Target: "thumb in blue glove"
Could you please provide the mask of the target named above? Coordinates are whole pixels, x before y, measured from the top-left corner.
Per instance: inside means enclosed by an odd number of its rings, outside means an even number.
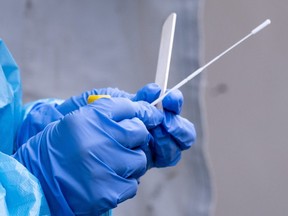
[[[82,107],[59,120],[48,124],[45,129],[30,139],[18,149],[14,156],[22,164],[33,174],[38,178],[41,184],[50,208],[53,215],[72,215],[77,214],[94,215],[98,215],[117,206],[121,202],[132,197],[136,194],[137,186],[137,179],[145,173],[147,163],[145,154],[140,147],[148,144],[150,137],[147,128],[153,128],[158,125],[163,121],[163,114],[154,107],[145,102],[134,102],[125,98],[99,99],[92,104]]]

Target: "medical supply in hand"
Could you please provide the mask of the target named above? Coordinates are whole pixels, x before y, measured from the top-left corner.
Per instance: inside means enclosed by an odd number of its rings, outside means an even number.
[[[22,107],[21,98],[22,92],[20,74],[18,67],[13,57],[3,41],[0,38],[0,215],[50,215],[50,211],[39,182],[27,169],[9,155],[13,153],[14,147],[15,135],[22,120],[22,112],[26,109]]]
[[[160,46],[159,50],[157,67],[155,79],[155,83],[159,85],[161,89],[160,96],[161,96],[166,92],[169,74],[169,73],[172,51],[174,36],[176,21],[176,13],[171,13],[165,21],[162,27],[161,37],[160,42]],[[89,103],[91,103],[103,97],[105,97],[105,95],[104,95],[100,97],[97,95],[89,95],[87,101]],[[163,108],[161,103],[160,103],[156,105],[157,108],[162,110]]]
[[[191,80],[199,74],[205,69],[219,59],[224,55],[243,42],[249,38],[253,35],[257,34],[260,31],[266,27],[271,23],[270,19],[268,19],[255,28],[247,35],[233,45],[223,52],[210,61],[206,64],[195,71],[172,88],[163,95],[158,98],[158,99],[151,103],[152,105],[156,105],[157,104],[161,101],[171,92],[181,87],[189,81]]]
[[[176,14],[172,12],[165,21],[162,28],[160,44],[158,59],[157,68],[156,72],[155,83],[159,85],[161,89],[161,91],[160,96],[161,96],[166,92],[169,74],[170,65],[174,36],[176,21]],[[163,109],[162,104],[163,103],[158,103],[156,106],[157,108],[162,110]]]

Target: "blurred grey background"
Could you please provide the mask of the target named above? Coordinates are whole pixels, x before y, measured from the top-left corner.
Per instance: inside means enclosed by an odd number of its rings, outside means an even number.
[[[288,214],[288,174],[286,169],[288,162],[288,148],[286,139],[288,100],[286,95],[288,78],[286,67],[288,52],[287,34],[288,2],[281,0],[270,1],[266,0],[206,0],[203,8],[204,18],[202,22],[204,35],[204,46],[203,55],[205,62],[210,60],[249,32],[268,17],[272,20],[272,25],[253,37],[205,71],[205,94],[206,112],[209,143],[207,150],[210,155],[210,162],[213,180],[215,201],[214,210],[216,216],[240,216],[245,215],[280,216]],[[18,63],[27,74],[30,69],[35,71],[40,70],[43,65],[48,66],[56,65],[56,68],[51,68],[51,80],[36,76],[32,79],[41,80],[36,87],[34,81],[23,78],[24,89],[28,92],[34,87],[42,90],[31,95],[26,95],[26,100],[42,97],[50,97],[56,95],[45,94],[45,88],[50,88],[51,81],[57,79],[61,64],[57,65],[57,55],[63,55],[62,44],[71,45],[69,39],[60,34],[54,35],[60,45],[57,53],[50,53],[48,39],[37,25],[22,20],[23,13],[28,16],[25,12],[27,8],[32,7],[31,1],[19,1],[19,6],[9,10],[1,10],[0,18],[2,27],[5,31],[0,33],[14,55]],[[66,97],[72,94],[78,94],[80,90],[73,87],[75,81],[67,79],[67,84],[62,89],[59,83],[55,83],[55,91],[58,97]],[[75,64],[75,70],[90,70],[89,62],[93,59],[81,59],[77,62],[66,60],[71,64]],[[44,10],[35,15],[39,18],[39,24],[45,23]],[[16,1],[0,1],[0,5],[5,2],[5,7],[14,6]],[[18,37],[25,36],[29,37],[29,42],[22,44]],[[57,12],[57,8],[46,7],[47,12]],[[48,30],[53,31],[54,26],[45,26]],[[107,86],[104,79],[99,81],[103,86]],[[71,26],[59,26],[58,28],[69,29]],[[39,47],[33,46],[34,42],[43,45]],[[58,23],[52,15],[53,23]],[[86,40],[86,35],[82,35],[82,40]],[[81,82],[81,75],[76,81]],[[74,44],[76,48],[82,45]],[[156,61],[154,58],[146,61]],[[91,81],[87,86],[93,86]],[[43,53],[40,56],[34,53]],[[49,37],[53,36],[50,31]],[[66,1],[59,1],[60,4]]]
[[[209,60],[235,42],[267,18],[271,18],[272,24],[257,35],[233,51],[206,71],[206,104],[209,134],[209,149],[216,197],[215,211],[217,216],[269,215],[278,216],[288,215],[288,175],[287,168],[288,160],[287,129],[288,117],[287,113],[288,107],[287,85],[288,77],[287,69],[288,49],[288,29],[287,25],[288,15],[288,1],[278,0],[206,0],[204,13],[205,13],[204,27],[205,37],[205,60]]]

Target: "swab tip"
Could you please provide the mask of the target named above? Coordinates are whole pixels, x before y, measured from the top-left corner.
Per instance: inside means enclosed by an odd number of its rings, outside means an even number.
[[[255,34],[262,30],[262,29],[266,27],[270,24],[271,24],[271,20],[269,19],[266,20],[261,24],[251,31],[252,34]]]
[[[268,22],[266,23],[271,24],[271,20],[269,19],[268,19],[264,22]]]

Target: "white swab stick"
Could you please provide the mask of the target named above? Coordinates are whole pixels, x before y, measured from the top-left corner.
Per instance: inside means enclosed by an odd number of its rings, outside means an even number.
[[[234,48],[246,40],[253,35],[257,34],[260,31],[266,27],[271,23],[270,19],[268,19],[255,28],[247,35],[233,45],[217,56],[206,64],[195,71],[187,77],[177,84],[172,88],[160,97],[151,103],[153,105],[155,105],[161,101],[171,92],[181,87],[189,81],[199,74],[205,69],[213,63],[219,59]]]

